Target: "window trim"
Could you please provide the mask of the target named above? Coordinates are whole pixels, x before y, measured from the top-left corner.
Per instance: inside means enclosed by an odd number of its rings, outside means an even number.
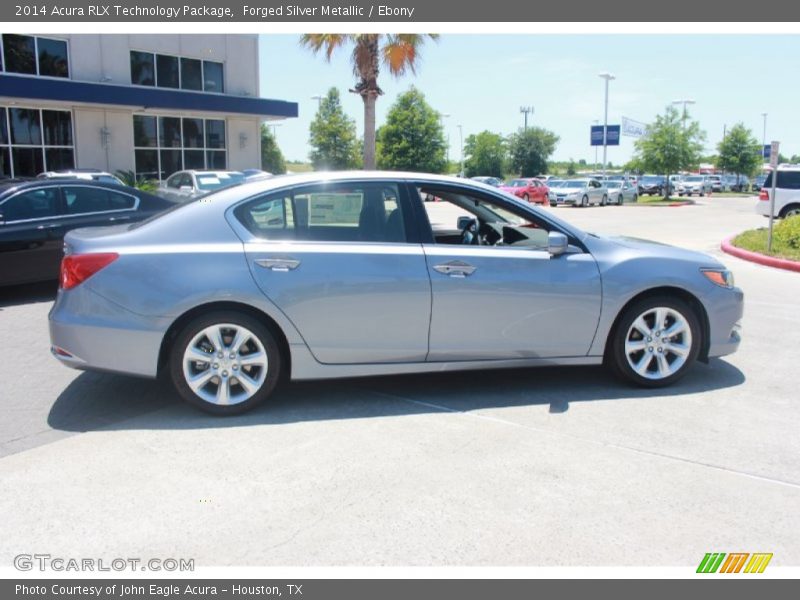
[[[45,79],[56,80],[72,79],[72,71],[71,67],[72,61],[70,40],[67,38],[63,38],[56,36],[14,33],[10,32],[6,32],[0,35],[0,57],[2,60],[2,68],[0,71],[5,75],[28,77],[40,77]],[[36,69],[36,73],[20,73],[8,71],[5,56],[3,39],[5,35],[16,35],[34,38],[34,54]],[[39,38],[64,42],[67,48],[67,73],[66,77],[40,74],[39,64],[38,41]]]
[[[83,216],[113,214],[122,212],[137,211],[140,203],[140,198],[133,194],[123,191],[119,191],[115,189],[109,189],[103,186],[93,186],[77,183],[61,183],[58,187],[60,191],[64,211],[62,217],[69,218]],[[114,192],[134,199],[134,204],[132,208],[118,209],[114,209],[76,213],[66,213],[67,207],[65,193],[67,188],[75,188],[75,187],[95,189],[101,189],[107,192]]]

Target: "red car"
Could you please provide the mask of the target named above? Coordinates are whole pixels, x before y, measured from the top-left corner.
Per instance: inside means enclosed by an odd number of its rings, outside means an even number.
[[[511,180],[499,188],[526,201],[545,205],[549,203],[548,196],[548,187],[543,183],[537,179],[531,178],[520,178]]]

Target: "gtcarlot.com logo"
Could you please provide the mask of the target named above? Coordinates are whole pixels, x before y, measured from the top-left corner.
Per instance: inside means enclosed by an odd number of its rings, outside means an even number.
[[[174,558],[153,558],[145,559],[133,557],[104,559],[105,558],[69,557],[60,557],[47,554],[21,554],[14,557],[14,567],[20,571],[48,571],[67,572],[152,571],[157,572],[194,571],[194,559]]]
[[[697,573],[723,573],[727,574],[736,573],[763,573],[773,556],[771,553],[706,553],[696,570]]]

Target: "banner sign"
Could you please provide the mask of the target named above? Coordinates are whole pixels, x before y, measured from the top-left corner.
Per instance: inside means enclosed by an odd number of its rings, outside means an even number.
[[[610,146],[615,145],[619,145],[621,125],[608,125],[606,135],[605,145]],[[603,126],[591,126],[590,145],[593,146],[604,146],[603,130]]]
[[[648,132],[648,128],[646,124],[623,116],[622,119],[622,135],[637,137],[647,136]]]

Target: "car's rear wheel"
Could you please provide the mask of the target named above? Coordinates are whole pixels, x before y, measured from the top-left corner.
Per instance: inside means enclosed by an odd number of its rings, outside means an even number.
[[[589,203],[589,201],[588,196],[584,195],[581,201],[581,206],[583,207],[587,207]]]
[[[281,357],[278,344],[269,329],[260,321],[246,314],[233,311],[218,311],[201,316],[188,323],[176,337],[169,359],[170,373],[173,384],[182,398],[197,408],[215,415],[227,415],[240,414],[260,404],[270,395],[278,381],[281,369]]]
[[[644,387],[660,387],[668,385],[683,377],[698,355],[701,342],[701,331],[698,317],[690,305],[678,298],[658,295],[640,300],[626,309],[613,333],[607,357],[607,361],[615,372],[625,380]]]
[[[617,201],[617,205],[622,205],[624,201],[624,199],[622,195],[619,195]]]
[[[792,217],[800,215],[800,205],[790,205],[783,209],[780,214],[781,218],[785,218]]]
[[[525,192],[522,196],[522,199],[526,202],[530,201],[529,200],[529,195],[526,193]]]
[[[600,206],[606,206],[607,202],[607,195],[604,194],[601,199]]]

